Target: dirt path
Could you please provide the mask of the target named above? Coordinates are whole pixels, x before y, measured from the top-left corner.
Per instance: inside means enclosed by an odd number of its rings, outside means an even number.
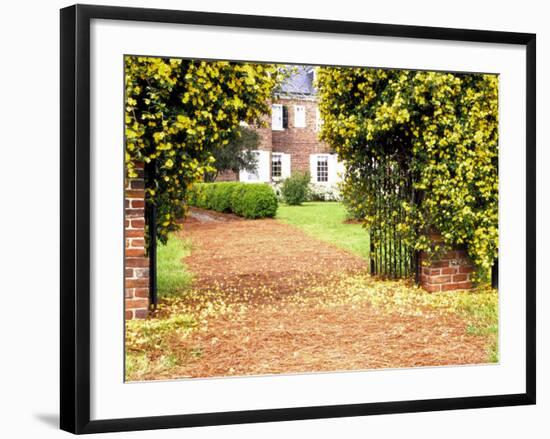
[[[272,219],[252,220],[243,220],[232,215],[225,215],[194,209],[183,227],[182,236],[191,239],[193,246],[192,255],[185,259],[185,263],[196,276],[195,283],[199,289],[208,289],[215,285],[234,290],[237,294],[246,291],[251,292],[261,285],[266,288],[275,289],[281,295],[296,293],[297,289],[307,284],[324,282],[326,278],[338,273],[349,273],[367,270],[367,262],[361,258],[327,243],[322,242],[305,234],[296,228]]]
[[[272,220],[247,221],[236,217],[193,210],[180,234],[193,242],[192,255],[183,261],[196,276],[193,296],[201,306],[211,298],[232,306],[220,314],[212,313],[204,329],[193,333],[181,347],[193,354],[162,378],[265,374],[484,363],[487,359],[486,346],[487,340],[483,337],[466,335],[465,323],[456,316],[440,314],[427,310],[417,316],[395,314],[382,311],[366,301],[356,301],[344,291],[338,291],[338,279],[366,272],[367,264],[363,259],[338,248],[310,237],[294,227]],[[365,275],[367,289],[375,281]]]

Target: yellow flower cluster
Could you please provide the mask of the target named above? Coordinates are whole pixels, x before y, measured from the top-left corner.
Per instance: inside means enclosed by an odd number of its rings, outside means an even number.
[[[367,226],[380,226],[391,219],[378,203],[381,197],[399,214],[394,216],[395,226],[401,237],[418,250],[432,251],[428,234],[439,231],[447,245],[466,245],[471,257],[482,273],[490,269],[498,253],[498,75],[469,74],[384,69],[324,67],[318,70],[317,85],[320,95],[320,109],[323,121],[321,137],[333,147],[347,164],[347,171],[342,189],[345,200],[351,208],[356,210]],[[398,189],[407,183],[397,179],[392,191],[378,182],[381,167],[388,173],[399,176],[407,173],[414,184],[406,192]]]

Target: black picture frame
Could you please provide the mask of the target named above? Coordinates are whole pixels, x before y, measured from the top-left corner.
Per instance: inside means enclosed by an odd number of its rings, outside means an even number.
[[[60,427],[75,434],[184,427],[357,416],[535,404],[536,392],[535,306],[536,270],[536,176],[535,172],[536,150],[536,34],[352,22],[150,9],[80,5],[61,9],[61,73],[60,77],[61,99],[60,127],[61,135],[61,223],[61,275],[61,350]],[[526,189],[526,358],[525,393],[502,395],[307,407],[213,413],[187,414],[119,419],[90,420],[90,160],[90,23],[92,19],[118,20],[299,31],[456,41],[512,44],[526,46]]]

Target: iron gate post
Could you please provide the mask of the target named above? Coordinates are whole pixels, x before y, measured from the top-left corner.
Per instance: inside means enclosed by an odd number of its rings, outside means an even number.
[[[499,267],[499,262],[498,258],[496,258],[493,265],[491,269],[491,285],[492,287],[497,289],[498,287]]]
[[[153,309],[156,309],[158,304],[157,283],[157,214],[155,204],[146,199],[148,234],[148,246],[149,268],[149,294],[150,304]],[[155,181],[156,175],[156,160],[152,160],[149,164],[146,165],[146,182]]]

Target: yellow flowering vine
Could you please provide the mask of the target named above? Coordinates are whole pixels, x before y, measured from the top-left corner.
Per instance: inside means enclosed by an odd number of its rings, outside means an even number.
[[[323,67],[318,69],[317,82],[320,98],[320,111],[324,122],[320,137],[331,145],[346,163],[347,169],[343,185],[343,194],[349,206],[357,212],[367,226],[379,226],[386,221],[393,221],[400,236],[413,248],[430,252],[434,250],[429,238],[430,233],[440,233],[446,246],[464,245],[482,274],[490,269],[498,253],[498,75],[451,73],[389,69]],[[411,177],[412,186],[405,191],[377,186],[376,179],[382,164],[388,172]],[[395,213],[381,212],[376,204],[381,192],[386,200],[392,200]]]
[[[157,207],[157,230],[159,241],[166,242],[169,233],[179,228],[178,221],[183,215],[186,192],[193,183],[202,180],[205,172],[212,172],[214,159],[211,152],[228,144],[236,135],[239,122],[259,123],[263,115],[270,113],[269,100],[279,79],[279,69],[272,64],[237,63],[222,61],[207,61],[135,56],[125,56],[125,136],[126,166],[128,178],[137,176],[136,164],[156,162],[156,178],[146,177],[146,202]]]

